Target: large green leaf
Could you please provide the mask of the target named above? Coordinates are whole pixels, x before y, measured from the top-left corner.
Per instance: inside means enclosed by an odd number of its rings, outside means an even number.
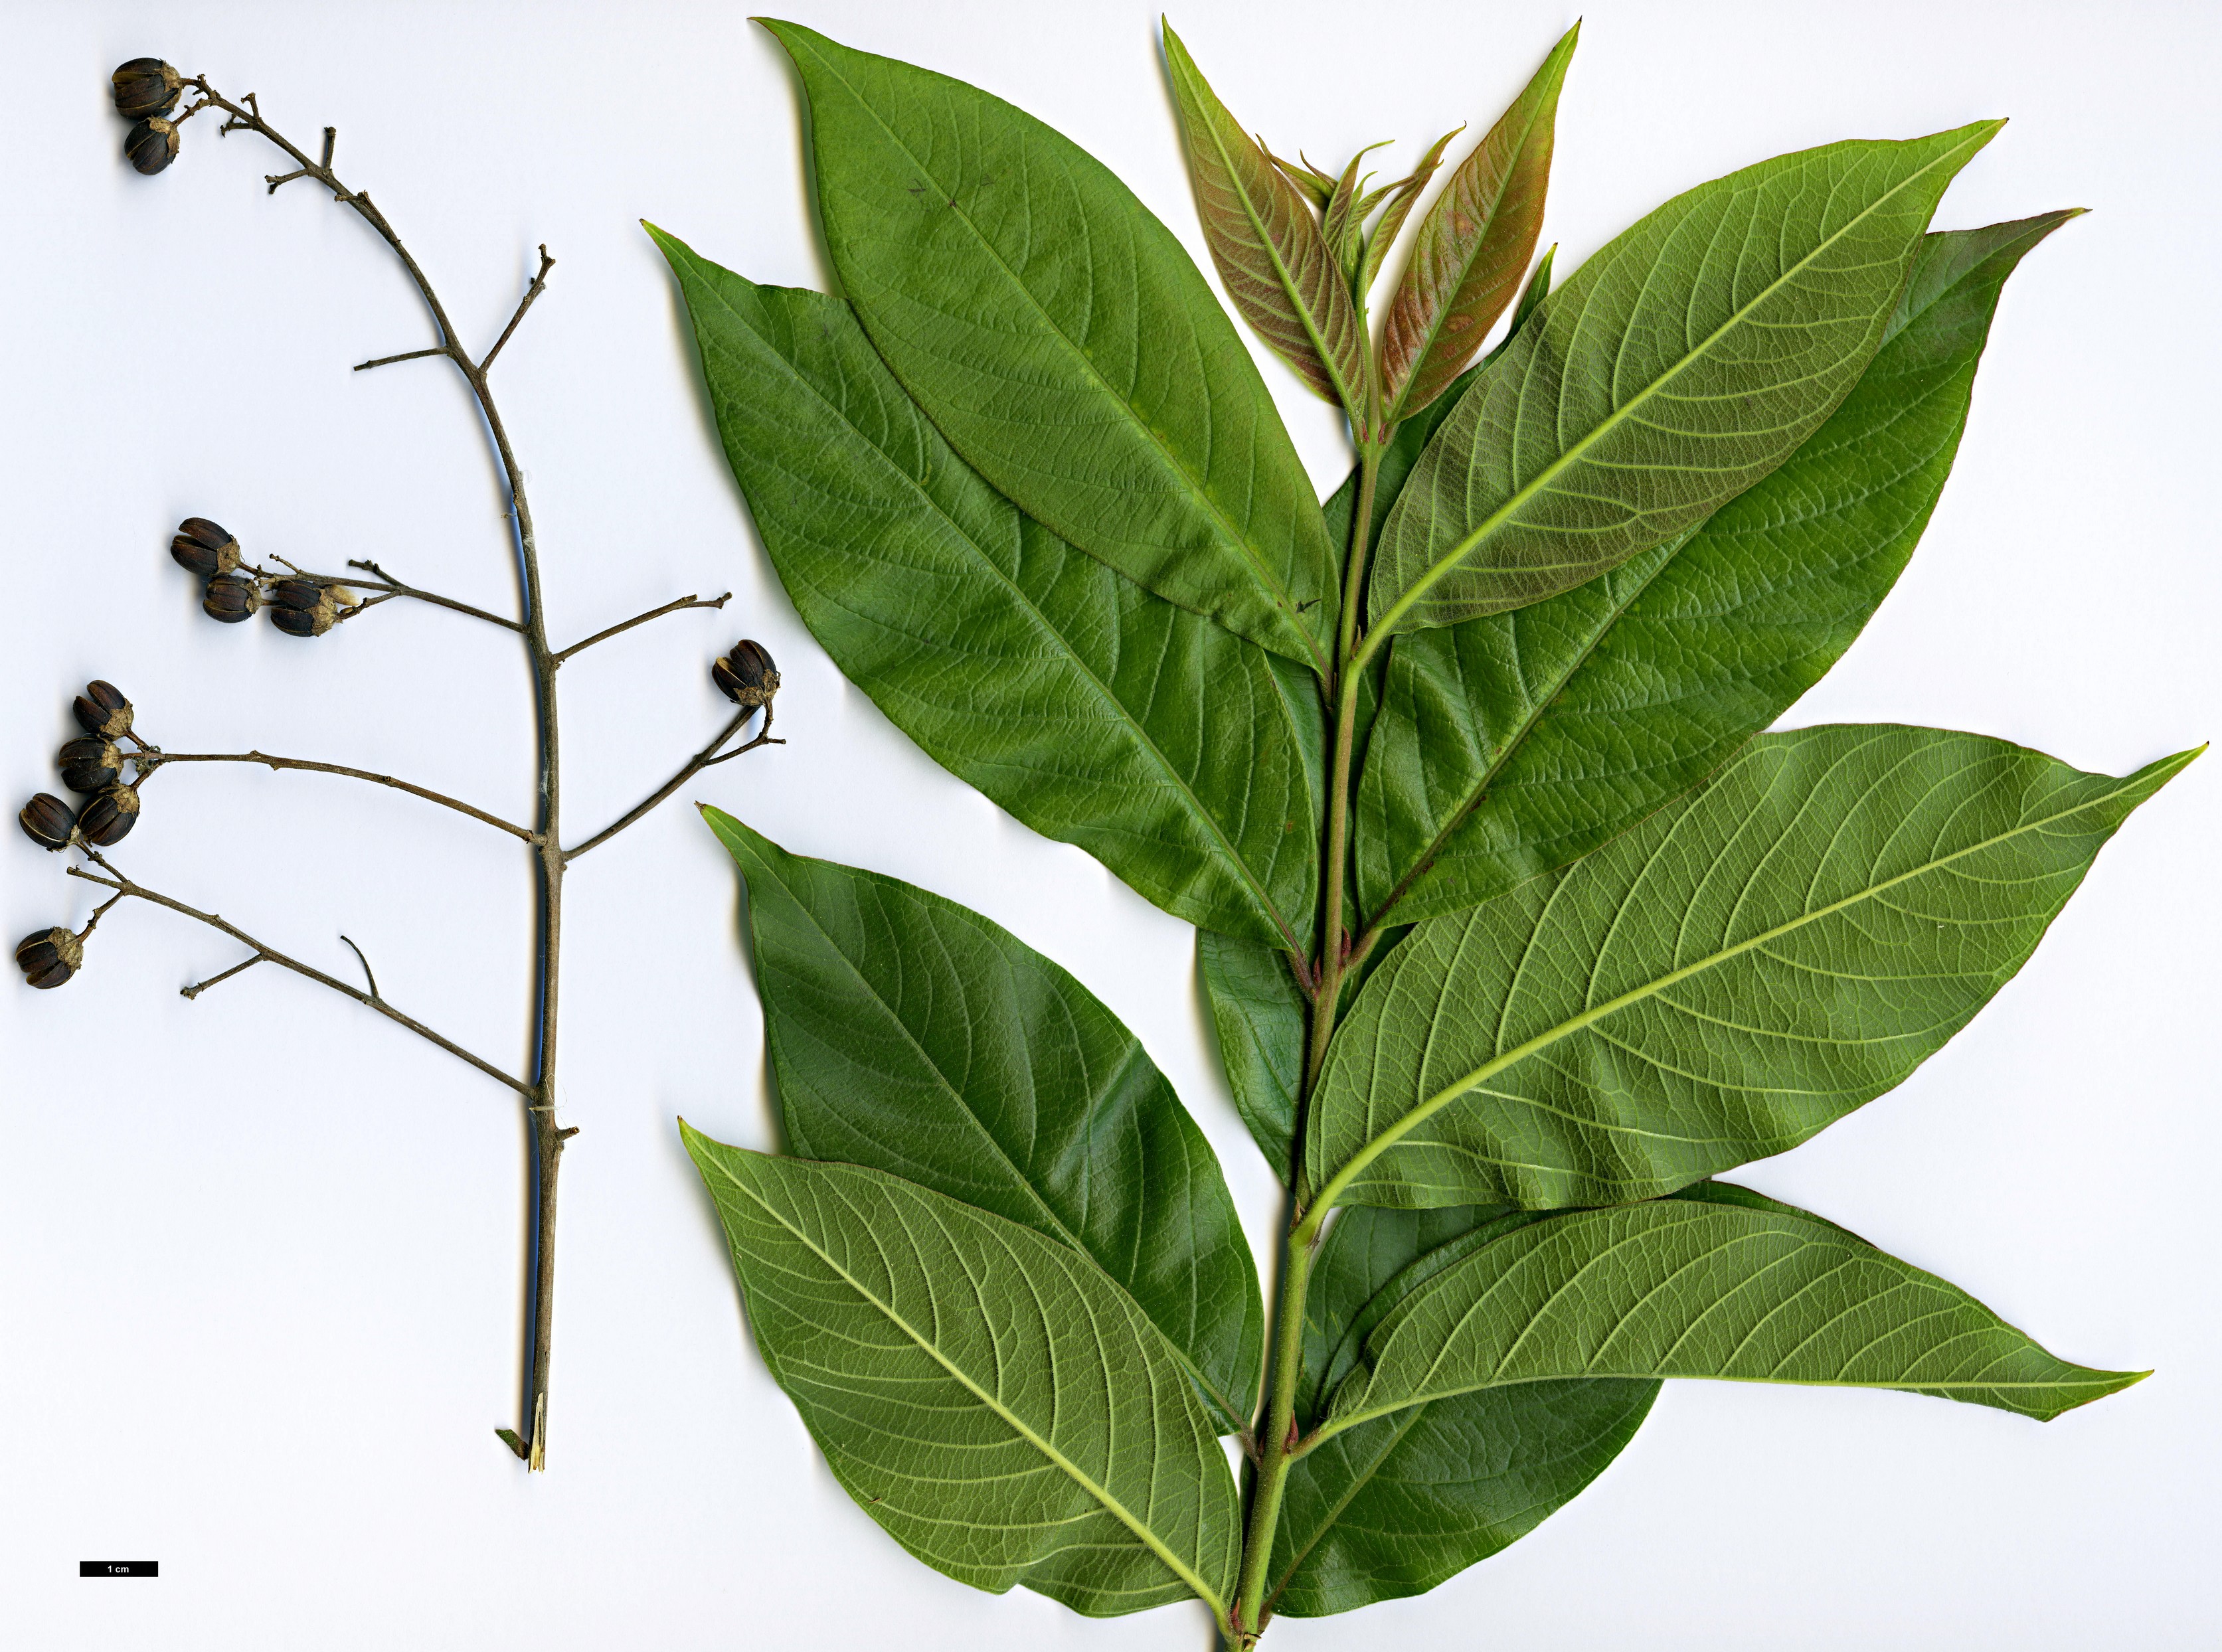
[[[1579,584],[1685,531],[1788,458],[1851,388],[1881,342],[1930,214],[1949,179],[1999,128],[1989,122],[1905,142],[1849,141],[1776,158],[1679,196],[1614,240],[1555,292],[1438,433],[1390,516],[1371,580],[1370,611],[1378,634],[1440,625],[1532,604]]]
[[[842,671],[930,754],[1038,832],[1087,849],[1149,900],[1196,924],[1301,949],[1312,933],[1321,801],[1318,697],[1309,674],[1146,592],[1024,517],[962,462],[888,372],[844,304],[819,293],[754,285],[654,229],[689,307],[724,449],[789,596]]]
[[[1700,778],[1794,701],[1849,646],[1906,564],[1941,493],[1965,427],[1974,379],[2003,282],[2023,255],[2073,213],[2059,212],[1985,229],[1928,235],[1884,344],[1854,390],[1791,459],[1715,514],[1694,535],[1647,552],[1599,579],[1527,609],[1397,638],[1365,760],[1354,832],[1363,911],[1413,920],[1470,906],[1586,853]]]
[[[881,354],[960,454],[1032,517],[1157,594],[1324,673],[1340,604],[1333,560],[1301,463],[1254,363],[1197,270],[1170,232],[1108,169],[1043,122],[965,83],[843,47],[796,23],[769,22],[807,87],[820,215],[843,286]]]
[[[1371,1332],[1365,1367],[1336,1390],[1326,1430],[1337,1432],[1442,1398],[1508,1385],[1579,1377],[1685,1378],[1900,1389],[1996,1407],[2043,1420],[2135,1383],[2144,1373],[2093,1370],[2060,1360],[1964,1292],[1825,1222],[1793,1214],[1719,1203],[1666,1200],[1558,1216],[1520,1227],[1482,1246],[1415,1287]]]
[[[1255,1399],[1264,1316],[1252,1259],[1212,1149],[1133,1035],[1072,976],[982,915],[897,879],[788,853],[726,813],[703,811],[747,879],[750,934],[786,1139],[801,1157],[870,1165],[1022,1224],[1082,1250],[1130,1294],[1197,1378],[1230,1429],[1243,1427]]]
[[[1840,725],[1758,737],[1713,781],[1570,867],[1466,913],[1422,923],[1370,982],[1334,1041],[1310,1111],[1306,1159],[1325,1201],[1411,1208],[1490,1202],[1541,1208],[1641,1199],[1792,1146],[1899,1082],[1961,1027],[2020,966],[2120,821],[2197,754],[2181,752],[2121,779],[2080,772],[2037,752],[1981,736],[1885,725]]]
[[[1183,131],[1192,182],[1206,241],[1229,296],[1242,316],[1315,393],[1340,405],[1362,409],[1365,397],[1367,341],[1352,298],[1349,276],[1340,265],[1312,205],[1220,101],[1169,22],[1163,26],[1165,57]]]
[[[1513,300],[1540,238],[1552,155],[1557,103],[1579,31],[1579,22],[1563,36],[1510,108],[1457,168],[1418,227],[1408,265],[1384,319],[1380,353],[1384,402],[1392,420],[1419,411],[1434,401],[1467,365],[1492,324]]]
[[[1290,1616],[1322,1616],[1424,1591],[1518,1540],[1585,1487],[1634,1435],[1657,1394],[1656,1380],[1601,1379],[1528,1383],[1452,1396],[1334,1434],[1296,1461],[1290,1471],[1276,1537],[1268,1598],[1274,1611]],[[1365,1331],[1466,1243],[1495,1229],[1501,1209],[1463,1208],[1424,1211],[1352,1209],[1338,1217],[1320,1252],[1307,1301],[1305,1385],[1299,1416],[1309,1426],[1322,1419],[1330,1387],[1354,1368]]]
[[[1139,1309],[1078,1252],[1005,1220],[875,1170],[768,1157],[717,1143],[681,1124],[686,1143],[722,1216],[759,1349],[851,1496],[911,1553],[946,1574],[993,1592],[1021,1583],[1087,1615],[1112,1616],[1196,1596],[1221,1615],[1237,1572],[1239,1516],[1235,1487],[1215,1437],[1182,1371]]]

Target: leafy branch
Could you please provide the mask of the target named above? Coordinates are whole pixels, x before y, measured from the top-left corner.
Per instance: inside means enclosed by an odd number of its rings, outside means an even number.
[[[724,1220],[759,1347],[846,1486],[913,1555],[989,1590],[1021,1582],[1093,1615],[1194,1597],[1240,1652],[1278,1614],[1322,1615],[1432,1587],[1533,1529],[1626,1446],[1666,1377],[1900,1387],[2047,1417],[2137,1379],[2061,1361],[1960,1291],[1814,1216],[1713,1178],[1798,1143],[1905,1079],[2014,974],[2108,838],[2197,751],[2111,778],[1980,736],[1886,726],[1761,732],[1839,656],[1907,563],[1949,470],[2001,284],[2073,210],[1958,232],[1928,228],[1943,189],[1999,124],[1782,155],[1667,201],[1555,286],[1541,219],[1572,30],[1462,158],[1442,139],[1390,183],[1277,156],[1226,108],[1171,28],[1164,49],[1204,237],[1236,315],[1349,424],[1352,474],[1316,511],[1263,380],[1186,254],[1114,177],[1043,122],[974,88],[774,21],[807,95],[811,164],[841,298],[758,286],[655,229],[688,308],[725,451],[789,597],[838,666],[927,752],[1039,832],[1085,847],[1143,896],[1191,923],[1233,1100],[1290,1197],[1269,1315],[1215,1165],[1148,1058],[1082,985],[982,917],[894,879],[795,856],[711,810],[742,875],[786,1147],[775,1159],[684,1134]],[[1034,1311],[1051,1257],[1097,1327],[1148,1322],[1142,1349],[1068,1335],[1081,1310]],[[1067,1448],[1076,1421],[1134,1442],[1130,1479]],[[1243,1446],[1242,1486],[1191,1442],[1213,1425]],[[995,1235],[996,1255],[944,1255],[953,1234]]]

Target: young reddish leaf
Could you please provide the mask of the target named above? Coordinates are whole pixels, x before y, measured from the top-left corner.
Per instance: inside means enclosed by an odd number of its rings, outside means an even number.
[[[1465,129],[1461,125],[1436,141],[1410,175],[1369,198],[1365,210],[1384,196],[1393,197],[1367,243],[1364,261],[1357,280],[1357,290],[1361,296],[1370,289],[1387,253],[1396,239],[1417,198],[1432,179],[1449,143]]]
[[[1365,380],[1365,339],[1346,283],[1305,197],[1219,101],[1173,30],[1164,28],[1164,43],[1205,238],[1234,306],[1274,349],[1321,395],[1342,405],[1359,405]]]
[[[1512,299],[1540,237],[1560,86],[1579,35],[1579,23],[1563,36],[1520,96],[1453,175],[1442,194],[1421,223],[1410,261],[1386,318],[1380,352],[1384,399],[1392,418],[1409,417],[1431,403],[1466,364],[1489,329]]]
[[[1267,159],[1318,208],[1322,210],[1329,204],[1338,183],[1334,177],[1321,171],[1300,154],[1300,162],[1291,163],[1265,149]]]
[[[1335,184],[1325,205],[1323,228],[1326,239],[1346,280],[1355,280],[1366,249],[1364,223],[1383,198],[1397,186],[1363,193],[1365,179],[1359,178],[1358,168],[1366,154],[1390,141],[1381,141],[1359,151]],[[1362,301],[1364,286],[1356,289],[1353,296]]]

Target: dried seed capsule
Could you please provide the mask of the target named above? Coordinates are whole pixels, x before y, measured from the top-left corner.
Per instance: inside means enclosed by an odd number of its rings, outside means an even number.
[[[179,149],[179,135],[173,122],[158,116],[139,122],[128,132],[123,154],[131,165],[142,174],[152,175],[163,171],[175,159]]]
[[[78,817],[78,831],[85,839],[100,847],[111,847],[127,836],[135,826],[141,807],[137,792],[130,784],[112,784],[89,801]]]
[[[75,826],[75,812],[63,801],[49,794],[40,793],[19,812],[19,822],[27,836],[42,847],[53,851],[66,848]]]
[[[744,639],[714,663],[711,675],[714,684],[727,699],[747,709],[761,707],[769,702],[780,687],[780,676],[768,651],[753,640]]]
[[[330,629],[340,613],[339,596],[345,594],[310,580],[291,578],[279,581],[273,589],[272,620],[277,628],[289,635],[304,638],[320,637]]]
[[[261,596],[253,580],[235,574],[220,574],[207,581],[202,606],[210,618],[227,624],[239,623],[250,618],[261,606]]]
[[[116,112],[125,117],[136,120],[168,113],[176,103],[183,85],[183,77],[166,61],[152,57],[141,57],[120,65],[112,74],[112,94]]]
[[[65,743],[56,756],[62,780],[70,789],[81,793],[96,793],[112,784],[118,778],[123,760],[121,751],[112,742],[96,736],[83,736]]]
[[[15,958],[30,987],[49,989],[67,983],[83,964],[83,947],[79,938],[66,928],[56,927],[25,936],[16,949]]]
[[[74,700],[72,709],[77,720],[88,734],[114,740],[131,731],[134,710],[130,701],[113,685],[101,679],[87,683],[85,693]]]
[[[182,521],[171,545],[171,555],[179,564],[204,579],[235,570],[242,560],[237,540],[219,524],[208,519],[196,517]]]

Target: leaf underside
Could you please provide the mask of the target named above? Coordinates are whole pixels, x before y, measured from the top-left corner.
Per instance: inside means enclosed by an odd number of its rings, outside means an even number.
[[[1327,670],[1340,598],[1328,545],[1300,461],[1254,363],[1197,270],[1170,232],[1108,169],[1052,129],[1003,101],[953,79],[843,47],[798,24],[769,21],[807,88],[819,199],[828,247],[846,294],[882,356],[959,454],[1031,517],[1147,588],[1287,657]]]
[[[1582,1377],[1686,1378],[1901,1389],[1995,1407],[2043,1420],[2134,1383],[2144,1373],[2097,1371],[2059,1360],[1963,1292],[1829,1224],[1797,1213],[1664,1199],[1617,1209],[1578,1212],[1529,1223],[1481,1246],[1415,1287],[1386,1315],[1367,1340],[1366,1366],[1336,1391],[1328,1429],[1394,1415],[1415,1403],[1503,1385]]]
[[[1559,96],[1579,35],[1579,23],[1564,35],[1511,106],[1452,174],[1434,204],[1420,222],[1407,267],[1384,321],[1380,357],[1384,404],[1403,418],[1419,412],[1435,400],[1471,361],[1479,344],[1516,293],[1541,236]]]
[[[1196,1596],[1220,1611],[1234,1582],[1240,1540],[1236,1489],[1212,1429],[1183,1372],[1139,1309],[1080,1253],[1026,1228],[871,1169],[773,1158],[721,1145],[685,1128],[686,1144],[719,1207],[760,1352],[852,1498],[912,1554],[951,1577],[996,1593],[1020,1583],[1089,1616],[1114,1616]]]
[[[1646,552],[1598,579],[1531,607],[1397,638],[1365,760],[1353,826],[1363,911],[1412,921],[1472,906],[1580,857],[1702,778],[1814,684],[1851,644],[1908,562],[1940,494],[1965,427],[1974,377],[2004,280],[2021,257],[2072,214],[2058,211],[2012,223],[1925,236],[1885,343],[1849,396],[1787,462],[1717,512],[1692,536]]]
[[[1557,291],[1438,431],[1390,518],[1371,580],[1370,615],[1380,632],[1440,626],[1534,603],[1582,583],[1687,531],[1788,458],[1851,388],[1881,342],[1930,216],[1949,179],[1999,129],[1995,121],[1905,142],[1848,141],[1770,160],[1673,199],[1614,240]]]
[[[1332,1048],[1311,1113],[1307,1158],[1315,1188],[1342,1174],[1339,1203],[1413,1207],[1485,1203],[1543,1208],[1639,1200],[1792,1146],[1898,1083],[1958,1030],[2021,965],[2119,822],[2197,754],[2179,753],[2121,779],[2080,772],[2041,754],[1982,736],[1887,725],[1839,725],[1758,737],[1712,781],[1569,868],[1469,912],[1420,924],[1368,984]]]
[[[844,304],[819,293],[755,285],[653,229],[687,299],[724,449],[788,596],[844,675],[933,757],[1038,832],[1088,850],[1146,898],[1189,922],[1288,947],[1309,945],[1322,808],[1315,697],[1306,674],[1142,589],[1026,518],[965,466],[888,372]]]
[[[1189,173],[1207,242],[1229,297],[1240,314],[1315,393],[1337,405],[1357,405],[1365,382],[1365,340],[1348,283],[1311,204],[1222,104],[1169,23],[1163,30],[1165,55],[1189,157]]]
[[[1656,1379],[1591,1379],[1522,1384],[1449,1397],[1365,1423],[1326,1440],[1291,1467],[1271,1569],[1268,1603],[1281,1616],[1322,1616],[1423,1592],[1509,1546],[1585,1489],[1634,1435],[1659,1391]],[[1338,1382],[1349,1371],[1357,1328],[1394,1305],[1411,1263],[1505,1214],[1486,1207],[1409,1211],[1357,1208],[1341,1212],[1321,1248],[1308,1300],[1302,1419],[1309,1428],[1323,1419],[1329,1364]]]
[[[894,878],[788,853],[731,817],[708,808],[703,813],[748,882],[750,928],[787,1143],[800,1157],[868,1165],[1013,1221],[1083,1251],[1127,1292],[1184,1360],[1229,1430],[1246,1425],[1263,1342],[1263,1310],[1252,1260],[1214,1152],[1133,1035],[1070,975],[982,915]]]

